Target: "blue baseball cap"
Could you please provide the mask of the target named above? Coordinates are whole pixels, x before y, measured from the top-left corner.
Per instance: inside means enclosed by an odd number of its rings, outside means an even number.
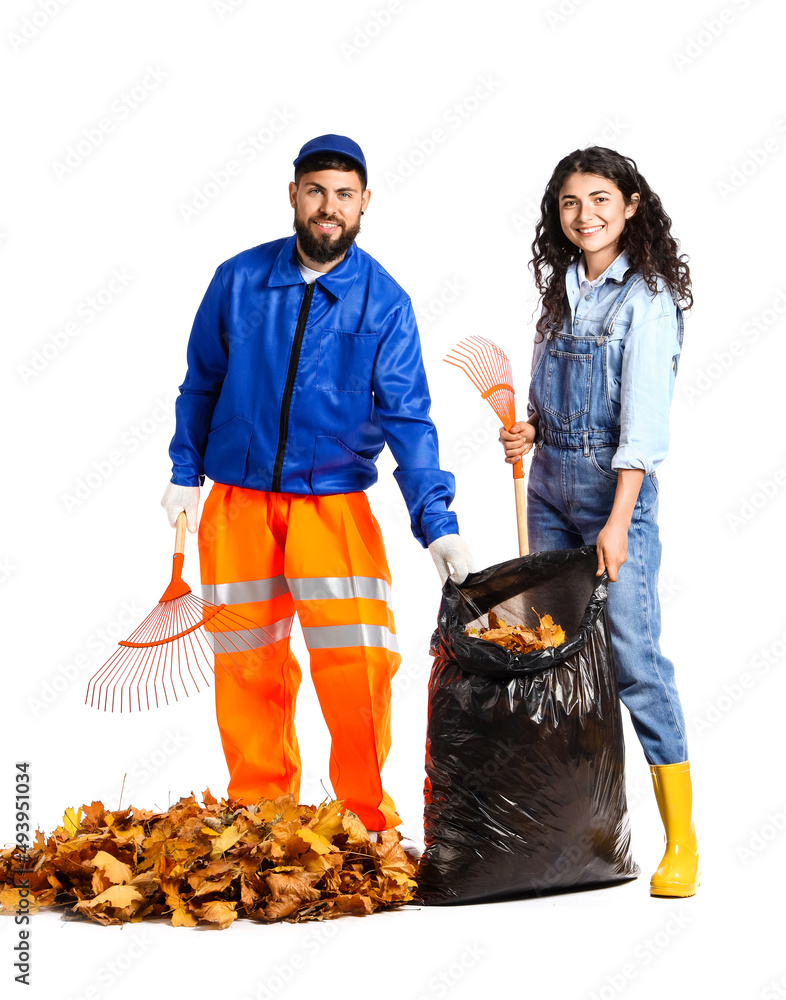
[[[363,178],[367,179],[367,170],[365,158],[360,146],[348,137],[334,134],[326,134],[312,139],[302,146],[293,164],[296,171],[301,163],[308,157],[320,153],[332,153],[356,163],[361,169]]]

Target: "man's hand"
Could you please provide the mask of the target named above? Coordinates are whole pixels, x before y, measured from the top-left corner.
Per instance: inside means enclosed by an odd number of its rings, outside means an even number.
[[[505,461],[510,464],[514,464],[531,450],[536,436],[536,426],[530,422],[515,422],[508,431],[504,427],[500,428],[499,441],[504,445],[506,457]]]
[[[180,486],[169,482],[161,501],[161,505],[166,510],[171,528],[175,527],[177,518],[180,512],[185,511],[187,518],[187,527],[190,532],[197,532],[197,515],[200,493],[200,487]]]
[[[474,560],[467,546],[458,534],[447,534],[435,539],[428,547],[443,585],[448,577],[456,584],[462,583],[468,574],[474,571]]]

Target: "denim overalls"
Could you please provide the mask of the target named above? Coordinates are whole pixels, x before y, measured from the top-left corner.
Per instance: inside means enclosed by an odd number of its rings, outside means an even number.
[[[530,403],[539,416],[538,444],[533,453],[528,486],[528,530],[532,552],[594,544],[611,511],[616,491],[617,472],[610,467],[620,439],[620,427],[610,398],[607,378],[608,346],[616,318],[626,299],[644,278],[634,273],[620,288],[602,321],[577,319],[549,337],[531,378]],[[649,764],[680,763],[688,758],[684,718],[674,680],[673,664],[660,651],[661,618],[657,586],[661,552],[657,522],[658,488],[654,473],[644,476],[628,534],[628,558],[619,571],[617,582],[609,584],[608,613],[620,695],[629,712]],[[679,338],[682,342],[682,319],[678,309]]]

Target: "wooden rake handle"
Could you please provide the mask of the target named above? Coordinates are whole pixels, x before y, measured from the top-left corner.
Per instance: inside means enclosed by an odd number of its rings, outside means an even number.
[[[191,588],[182,579],[187,520],[185,511],[181,511],[176,520],[176,533],[175,548],[173,558],[172,578],[167,588],[161,598],[159,602],[167,602],[183,596],[191,592]]]
[[[178,516],[176,522],[176,536],[174,554],[184,555],[187,524],[187,517],[185,511],[181,511]]]
[[[514,483],[519,553],[521,557],[529,553],[526,510],[526,484],[521,467],[521,460],[514,465]]]
[[[519,551],[519,556],[526,556],[529,552],[526,513],[526,481],[524,477],[522,458],[513,465],[513,472],[515,495],[517,527]]]

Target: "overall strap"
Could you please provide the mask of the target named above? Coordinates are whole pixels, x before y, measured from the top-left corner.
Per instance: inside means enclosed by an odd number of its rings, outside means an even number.
[[[603,322],[602,333],[597,339],[596,343],[599,347],[606,338],[610,337],[613,332],[615,321],[620,310],[635,287],[644,280],[642,275],[635,271],[625,283],[609,309]]]

